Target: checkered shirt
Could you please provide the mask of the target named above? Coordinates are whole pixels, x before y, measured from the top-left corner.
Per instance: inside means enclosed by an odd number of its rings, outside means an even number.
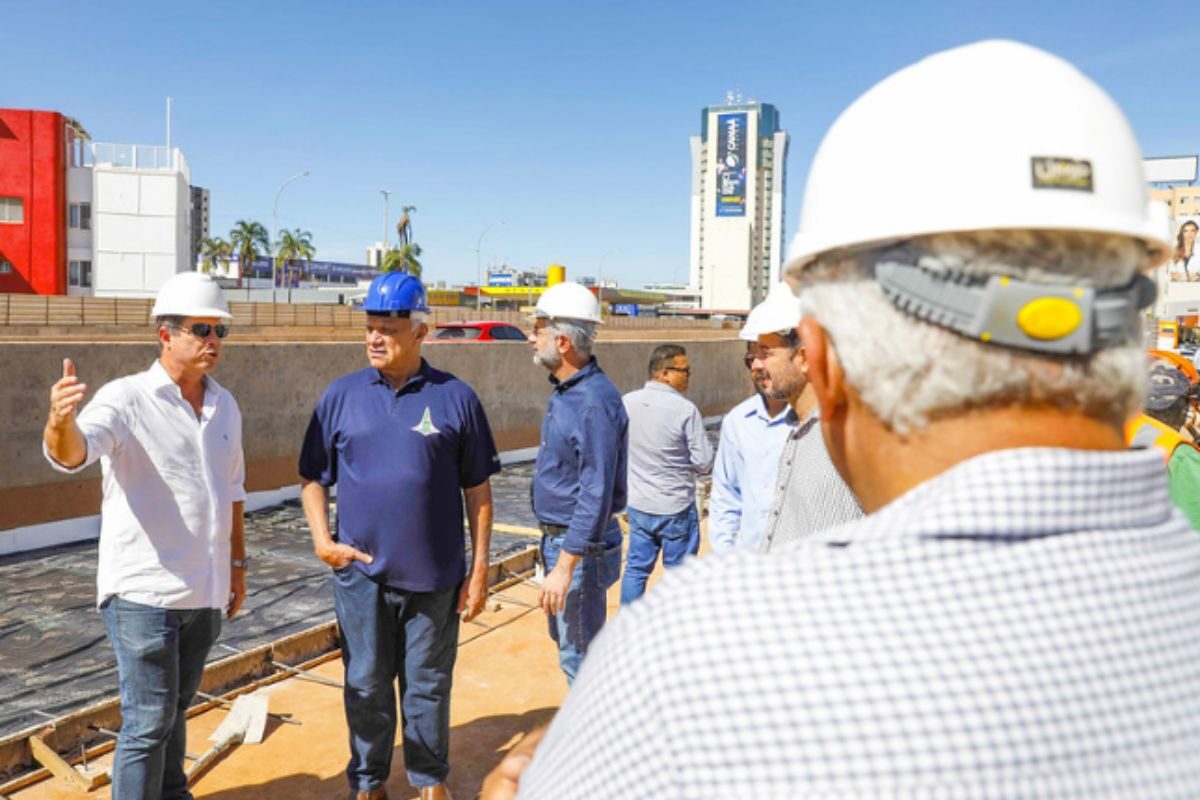
[[[521,799],[889,797],[1200,798],[1200,537],[1171,505],[1160,454],[1146,451],[1102,452],[1031,448],[989,453],[964,462],[860,521],[814,535],[786,552],[707,557],[668,572],[652,592],[620,613],[594,641],[581,673],[521,783]]]
[[[818,414],[814,413],[792,431],[784,446],[778,468],[774,500],[765,535],[759,547],[762,552],[776,551],[815,533],[862,518],[864,512],[833,464],[821,433]]]

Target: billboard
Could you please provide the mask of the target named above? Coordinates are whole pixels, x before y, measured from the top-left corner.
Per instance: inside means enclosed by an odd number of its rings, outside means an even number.
[[[718,115],[716,178],[716,217],[735,217],[746,216],[746,140],[748,115],[744,112]]]
[[[1178,183],[1182,182],[1191,183],[1197,179],[1197,156],[1163,157],[1151,157],[1143,160],[1147,183]]]
[[[1180,216],[1173,218],[1173,232],[1175,239],[1175,247],[1167,266],[1169,281],[1173,283],[1188,282],[1200,282],[1200,242],[1197,242],[1197,232],[1200,228],[1200,218],[1193,216]]]

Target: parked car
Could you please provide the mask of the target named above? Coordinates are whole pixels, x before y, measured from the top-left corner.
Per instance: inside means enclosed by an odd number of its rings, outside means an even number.
[[[468,321],[464,322],[441,323],[429,333],[424,341],[428,343],[492,341],[527,341],[527,334],[517,327],[508,323],[492,321]]]

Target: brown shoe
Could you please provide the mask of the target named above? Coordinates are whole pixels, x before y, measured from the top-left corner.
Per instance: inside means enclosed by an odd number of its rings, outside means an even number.
[[[453,800],[446,783],[440,783],[435,785],[420,788],[419,793],[420,800]]]
[[[360,791],[351,790],[349,796],[349,800],[388,800],[387,792],[385,787],[380,787],[372,790]]]

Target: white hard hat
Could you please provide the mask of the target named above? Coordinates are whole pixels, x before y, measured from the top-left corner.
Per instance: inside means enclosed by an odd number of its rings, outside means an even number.
[[[539,299],[533,316],[543,318],[574,319],[598,324],[602,324],[600,303],[597,298],[590,290],[578,283],[572,282],[562,282],[546,290]]]
[[[800,301],[787,283],[781,281],[772,287],[766,300],[753,308],[739,337],[748,341],[757,341],[758,336],[796,329],[802,317]]]
[[[1125,235],[1145,242],[1160,263],[1172,248],[1162,205],[1150,203],[1139,147],[1128,122],[1110,96],[1072,65],[1041,50],[1011,41],[986,41],[935,54],[888,77],[860,97],[835,120],[816,153],[807,180],[799,229],[791,244],[784,274],[793,279],[813,258],[835,249],[893,242],[927,234],[992,230],[1063,230]],[[864,211],[863,196],[868,194],[877,213]]]
[[[167,316],[232,318],[220,287],[210,276],[196,272],[182,272],[174,275],[165,282],[158,292],[151,314],[152,318]]]

